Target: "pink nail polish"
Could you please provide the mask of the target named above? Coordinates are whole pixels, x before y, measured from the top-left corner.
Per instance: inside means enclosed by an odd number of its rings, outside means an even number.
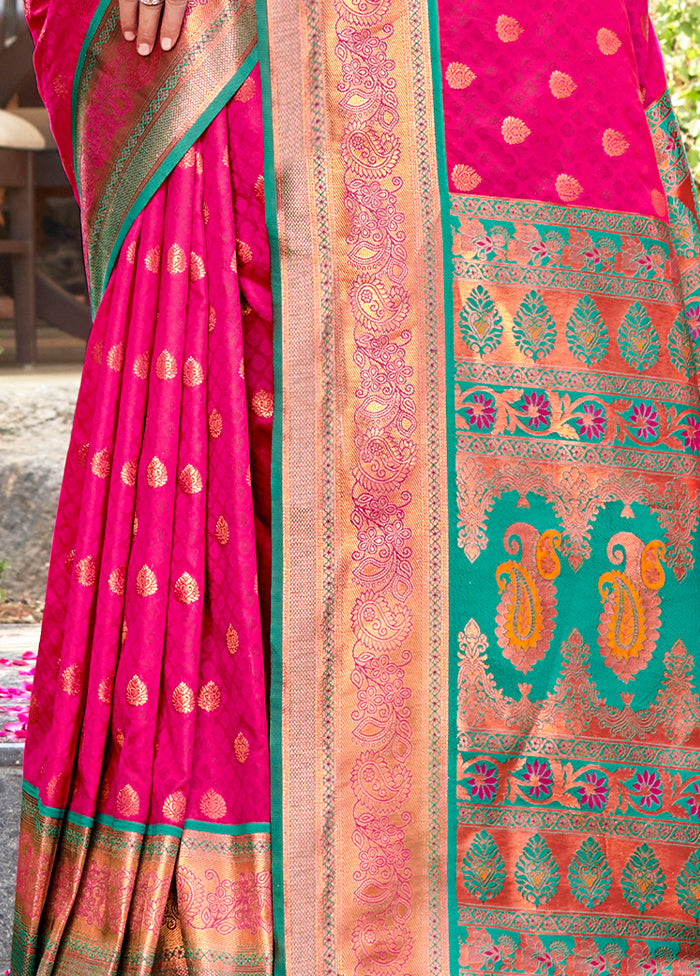
[[[148,55],[150,49],[148,45],[144,43],[138,44],[138,55]]]
[[[168,51],[173,47],[173,42],[171,38],[165,37],[161,39],[161,46],[164,51]]]
[[[132,31],[124,31],[124,39],[130,42],[134,40],[136,36],[134,32]]]

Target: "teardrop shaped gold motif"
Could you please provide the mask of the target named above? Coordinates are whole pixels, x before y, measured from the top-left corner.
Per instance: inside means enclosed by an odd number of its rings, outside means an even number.
[[[200,812],[206,817],[212,820],[220,820],[226,815],[227,807],[225,800],[219,793],[212,789],[205,792],[200,801]]]
[[[176,242],[168,249],[166,268],[167,272],[172,275],[183,273],[187,267],[187,258],[184,250]]]
[[[209,712],[217,711],[221,704],[221,694],[220,690],[214,681],[209,681],[199,689],[197,700],[198,707],[204,711]]]
[[[76,564],[74,572],[77,582],[84,587],[90,587],[95,584],[97,577],[97,570],[95,558],[90,554],[82,559]]]
[[[136,483],[137,470],[138,468],[137,461],[135,458],[127,461],[122,465],[120,476],[122,483],[129,487],[134,487]]]
[[[60,684],[62,691],[73,697],[80,695],[82,688],[82,671],[79,665],[76,663],[65,668],[61,673]]]
[[[146,480],[149,487],[156,488],[163,487],[167,482],[168,478],[167,469],[164,464],[157,456],[152,458],[147,467],[146,474]]]
[[[153,570],[149,566],[145,565],[137,572],[136,583],[136,590],[139,597],[148,597],[156,594],[158,590],[158,585],[156,576]]]
[[[208,428],[209,434],[212,439],[216,439],[221,435],[222,429],[222,417],[218,410],[212,408],[208,418]]]
[[[186,809],[186,799],[183,791],[177,791],[167,796],[163,804],[163,814],[165,818],[173,822],[180,822],[184,820]]]
[[[189,275],[190,281],[194,282],[200,280],[206,276],[206,269],[202,257],[194,252],[190,252]]]
[[[135,790],[131,785],[127,784],[118,792],[116,804],[118,812],[123,816],[132,817],[138,815],[140,804],[138,795]]]
[[[199,588],[197,582],[189,573],[185,572],[178,579],[174,585],[174,594],[177,601],[184,605],[188,605],[197,601],[200,596]]]
[[[194,387],[200,385],[204,379],[204,375],[202,367],[198,361],[193,357],[189,357],[186,361],[183,368],[183,380],[186,387]]]
[[[184,682],[180,682],[173,691],[171,698],[171,703],[174,710],[180,714],[189,714],[195,709],[195,696],[193,690]]]
[[[102,678],[98,687],[98,698],[103,704],[110,705],[112,700],[114,677],[114,673],[110,672],[109,674]]]
[[[126,564],[124,563],[111,571],[108,580],[108,585],[111,592],[118,596],[122,596],[125,590],[126,574]]]
[[[127,684],[126,689],[126,698],[127,704],[133,707],[139,707],[145,705],[148,701],[148,692],[146,684],[139,675],[134,675]]]
[[[234,741],[234,750],[237,761],[242,764],[245,763],[249,755],[250,749],[248,740],[242,732],[239,732]]]
[[[188,464],[180,473],[178,481],[180,489],[186,494],[197,494],[203,490],[203,482],[200,472],[192,464]]]
[[[122,370],[124,362],[124,342],[120,342],[110,348],[108,352],[106,361],[109,369],[115,372],[119,372]]]
[[[160,380],[167,380],[174,379],[177,375],[177,359],[165,348],[158,356],[156,362],[156,377]]]
[[[226,633],[226,640],[227,648],[230,654],[233,655],[239,650],[239,636],[232,624],[229,624]]]
[[[150,367],[150,362],[151,356],[149,351],[146,351],[137,355],[134,361],[133,370],[134,375],[141,379],[147,379]]]
[[[215,527],[215,537],[217,542],[222,546],[227,544],[229,540],[229,527],[227,522],[223,515],[220,515],[217,520]]]

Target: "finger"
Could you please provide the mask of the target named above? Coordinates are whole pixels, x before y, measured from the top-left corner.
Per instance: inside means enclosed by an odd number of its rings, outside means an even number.
[[[138,0],[119,0],[120,24],[123,35],[127,41],[133,41],[136,37],[138,18]]]
[[[162,10],[162,5],[153,6],[149,4],[139,3],[138,21],[137,48],[139,55],[148,55],[153,48],[156,38]]]
[[[187,4],[187,0],[165,0],[165,4],[160,33],[160,38],[161,46],[165,51],[169,50],[173,47],[179,36],[182,25]]]

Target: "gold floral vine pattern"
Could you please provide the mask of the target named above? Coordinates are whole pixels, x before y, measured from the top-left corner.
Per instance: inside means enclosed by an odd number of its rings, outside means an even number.
[[[359,973],[404,973],[414,945],[406,923],[412,912],[410,855],[404,837],[412,816],[404,807],[410,793],[411,712],[405,670],[412,657],[405,643],[413,629],[411,529],[406,526],[406,511],[413,498],[406,485],[416,457],[413,369],[406,361],[413,334],[406,323],[410,307],[409,294],[403,283],[408,273],[403,214],[396,198],[404,183],[395,170],[402,154],[397,129],[399,106],[388,43],[395,30],[387,21],[392,0],[334,0],[337,13],[335,51],[341,63],[340,106],[346,121],[339,149],[345,166],[345,206],[349,216],[348,261],[355,274],[348,295],[354,320],[355,363],[359,370],[355,424],[356,465],[353,470],[353,521],[357,540],[353,578],[360,591],[352,611],[354,669],[350,675],[357,692],[353,734],[359,748],[351,775],[355,802],[353,841],[359,853],[355,897],[361,912],[351,936]]]

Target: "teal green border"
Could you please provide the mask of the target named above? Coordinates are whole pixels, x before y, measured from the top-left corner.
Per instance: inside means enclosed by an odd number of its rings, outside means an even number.
[[[79,87],[88,50],[94,36],[107,8],[112,0],[101,0],[90,22],[78,55],[73,82],[71,100],[71,132],[73,165],[78,201],[80,202],[81,191],[80,186],[80,178],[77,154],[77,111]]]
[[[282,449],[284,400],[283,377],[281,262],[277,207],[275,153],[272,116],[272,102],[267,5],[266,0],[256,0],[263,120],[264,155],[265,217],[270,250],[273,323],[274,409],[272,443],[271,508],[272,562],[271,595],[271,660],[270,727],[271,815],[273,930],[274,947],[273,954],[274,976],[282,976],[286,973],[283,859],[282,752],[281,719],[282,715],[283,619]]]
[[[428,0],[436,154],[440,199],[443,256],[444,312],[446,380],[445,416],[446,422],[448,521],[445,533],[449,550],[448,557],[449,653],[448,684],[448,766],[447,789],[448,831],[446,875],[448,888],[447,893],[450,972],[455,976],[459,971],[459,952],[457,898],[457,805],[456,801],[457,711],[457,686],[458,664],[456,650],[460,622],[458,614],[460,602],[451,591],[451,582],[459,579],[464,569],[457,544],[456,528],[458,521],[457,501],[456,428],[456,413],[453,400],[454,380],[454,336],[452,242],[449,193],[446,154],[439,25],[438,0]]]
[[[144,186],[125,217],[106,264],[101,292],[90,289],[91,308],[94,316],[106,289],[112,270],[125,239],[135,219],[179,162],[252,72],[259,59],[257,43],[241,66],[182,138],[174,146]],[[89,46],[105,11],[112,0],[102,0],[91,21],[80,51],[73,84],[71,117],[71,126],[73,145],[73,161],[78,197],[80,201],[80,182],[77,137],[78,94],[81,76]]]
[[[53,808],[42,803],[39,797],[39,790],[24,779],[23,791],[37,801],[38,810],[41,816],[59,820],[64,820],[75,825],[90,828],[95,824],[109,827],[114,830],[136,833],[148,836],[165,835],[181,837],[184,829],[231,836],[238,836],[256,833],[269,833],[271,824],[264,822],[254,822],[231,825],[225,825],[189,819],[185,820],[182,828],[164,824],[150,825],[118,819],[107,815],[98,814],[93,818],[78,814],[64,808]]]

